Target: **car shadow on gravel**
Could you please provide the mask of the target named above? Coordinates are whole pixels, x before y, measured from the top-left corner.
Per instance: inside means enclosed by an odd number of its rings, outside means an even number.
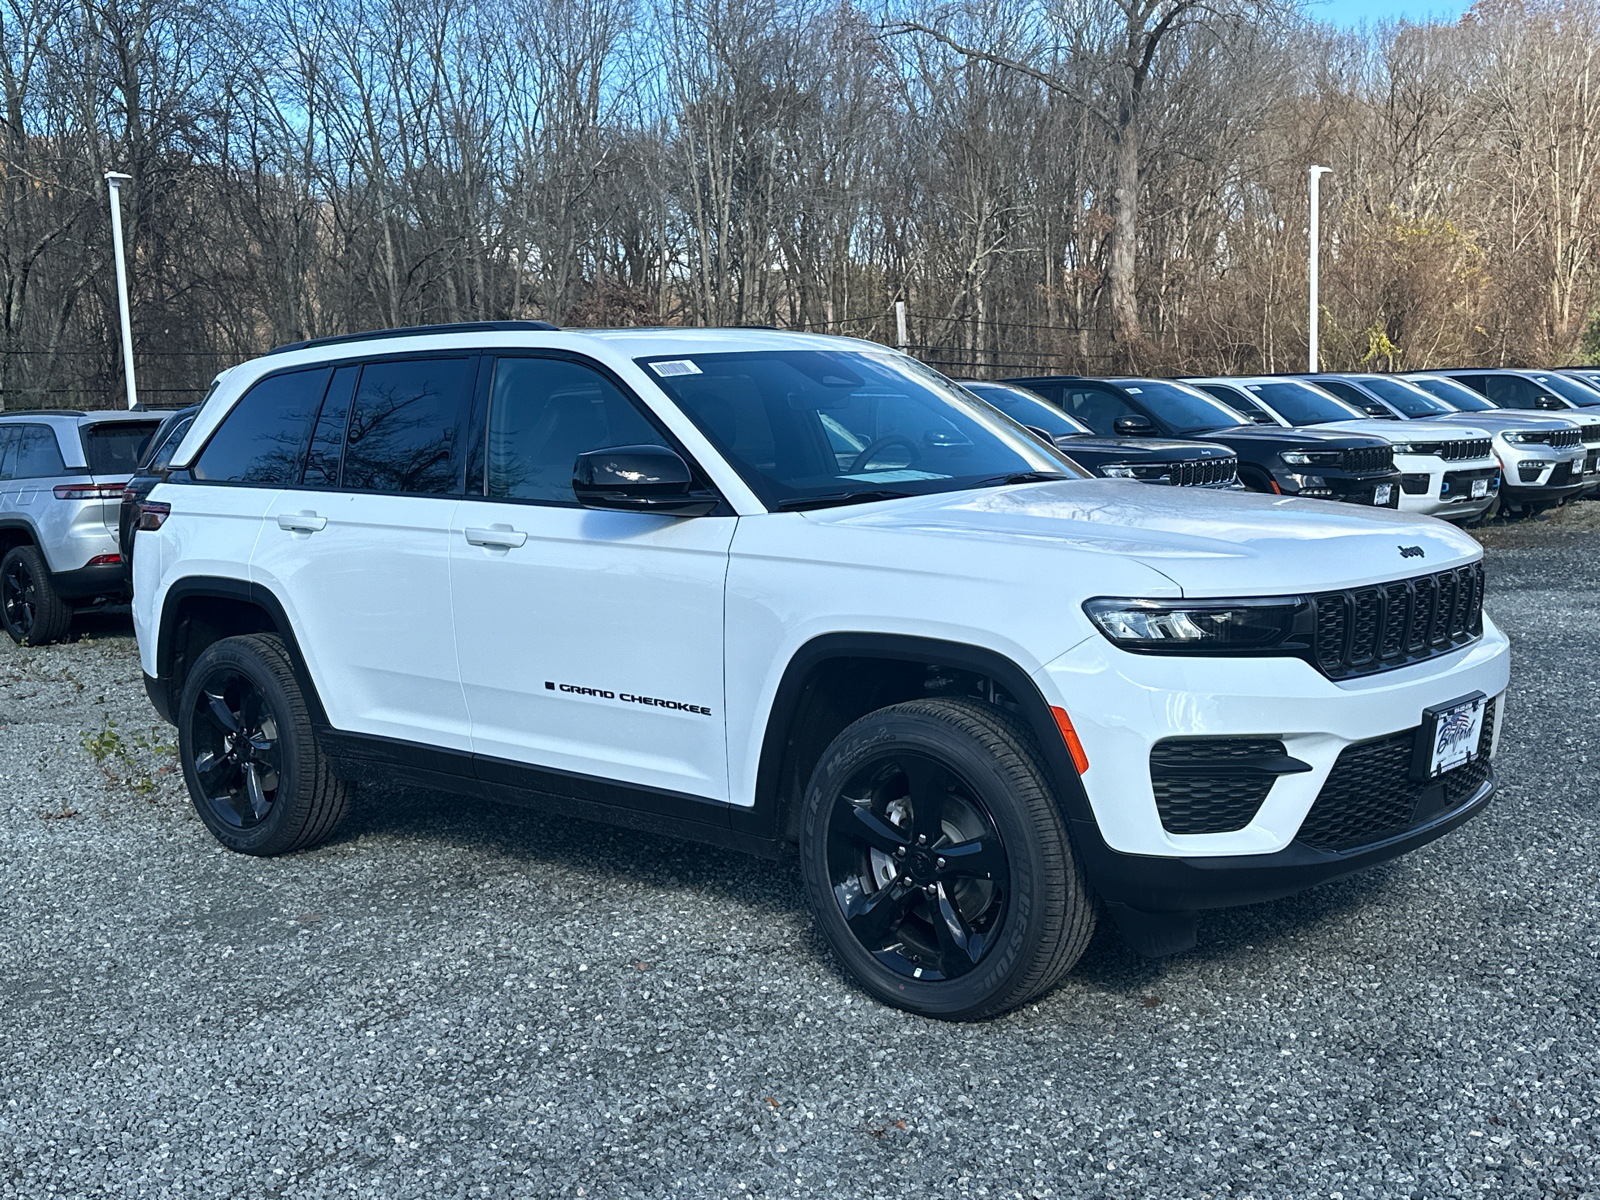
[[[538,807],[471,798],[413,788],[396,788],[377,802],[373,785],[362,783],[347,821],[318,852],[355,853],[354,844],[369,838],[422,842],[466,850],[486,863],[497,860],[529,867],[544,864],[590,873],[615,875],[619,885],[666,887],[685,885],[771,911],[792,912],[808,918],[797,860],[791,855],[777,862],[669,836],[570,817]]]

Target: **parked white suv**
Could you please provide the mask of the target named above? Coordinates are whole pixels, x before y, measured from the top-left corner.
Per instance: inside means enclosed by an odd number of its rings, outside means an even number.
[[[1507,640],[1484,615],[1480,547],[1447,523],[1382,510],[1090,477],[1022,427],[908,357],[863,341],[750,330],[559,331],[528,323],[413,330],[289,347],[225,373],[141,511],[134,608],[147,691],[178,728],[184,773],[201,818],[227,847],[261,855],[297,850],[330,835],[351,802],[351,781],[411,781],[779,856],[794,842],[819,926],[852,975],[882,1000],[937,1017],[976,1017],[1001,1012],[1049,989],[1085,950],[1100,904],[1146,954],[1192,946],[1196,910],[1280,896],[1420,846],[1480,812],[1495,791],[1491,763],[1509,663]]]
[[[45,410],[0,413],[0,626],[17,643],[40,646],[67,637],[75,610],[98,601],[123,599],[125,587],[118,541],[118,512],[122,491],[160,418],[144,412]]]

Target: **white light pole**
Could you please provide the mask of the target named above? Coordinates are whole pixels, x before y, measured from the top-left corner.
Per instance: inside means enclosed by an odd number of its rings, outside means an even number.
[[[137,404],[134,373],[134,365],[126,271],[124,256],[122,226],[120,214],[120,185],[133,179],[130,175],[117,172],[106,172],[105,177],[108,184],[121,328],[121,337],[128,409],[134,409]]]
[[[1322,174],[1332,173],[1330,168],[1314,165],[1308,168],[1309,198],[1309,250],[1308,254],[1309,310],[1308,371],[1315,372],[1320,371],[1319,350],[1319,272],[1320,178]]]

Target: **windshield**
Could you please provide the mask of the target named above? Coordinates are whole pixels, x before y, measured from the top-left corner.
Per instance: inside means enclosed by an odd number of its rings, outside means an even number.
[[[1472,412],[1496,411],[1499,407],[1471,388],[1449,377],[1424,376],[1407,380],[1459,411]]]
[[[1091,430],[1036,394],[1016,386],[981,382],[970,382],[962,385],[1019,423],[1044,430],[1053,437],[1070,437],[1091,434]]]
[[[1367,376],[1361,378],[1361,385],[1390,404],[1408,417],[1422,417],[1453,414],[1455,410],[1440,400],[1424,392],[1413,384],[1397,379]]]
[[[95,475],[117,475],[132,474],[145,448],[160,425],[157,421],[114,421],[85,426],[80,434],[90,472]]]
[[[1005,481],[1008,476],[1041,473],[1051,477],[1084,478],[1069,460],[929,368],[891,350],[763,350],[637,360],[718,449],[768,508],[798,506],[809,499],[836,499],[869,492],[879,496],[946,492]]]
[[[1123,379],[1112,381],[1160,417],[1178,435],[1209,432],[1217,429],[1252,425],[1250,418],[1196,388],[1163,380],[1137,379]]]
[[[1291,425],[1302,426],[1366,418],[1366,414],[1312,384],[1298,381],[1276,381],[1267,383],[1243,385],[1250,394],[1268,407]]]
[[[1533,377],[1535,382],[1549,391],[1577,405],[1584,407],[1600,405],[1600,391],[1569,377],[1556,375],[1539,375]]]

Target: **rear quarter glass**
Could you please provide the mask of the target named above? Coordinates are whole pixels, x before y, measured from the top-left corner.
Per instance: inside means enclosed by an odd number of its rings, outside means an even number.
[[[160,421],[107,421],[83,426],[79,432],[90,473],[97,475],[133,474],[150,440],[160,426]]]

